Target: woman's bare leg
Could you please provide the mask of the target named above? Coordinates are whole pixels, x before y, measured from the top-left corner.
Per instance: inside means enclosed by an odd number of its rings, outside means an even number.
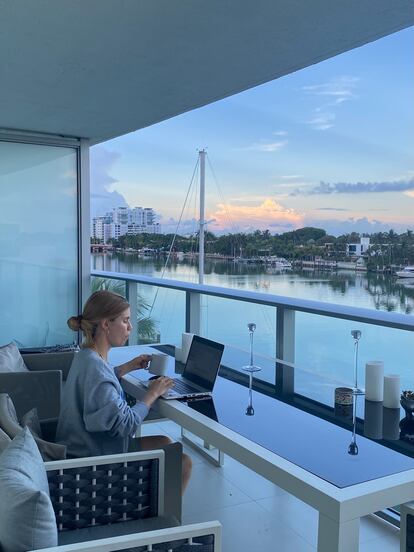
[[[153,436],[146,436],[139,438],[140,450],[152,450],[161,448],[173,442],[169,437],[161,435],[157,435]],[[190,479],[192,470],[192,460],[187,454],[183,453],[182,458],[182,493],[184,493]]]

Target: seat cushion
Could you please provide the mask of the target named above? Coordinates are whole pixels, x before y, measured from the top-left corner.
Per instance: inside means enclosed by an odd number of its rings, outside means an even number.
[[[17,346],[13,343],[0,347],[0,373],[5,372],[27,372],[28,370],[25,364]]]
[[[33,408],[27,412],[22,416],[21,421],[21,425],[24,427],[28,427],[33,435],[39,438],[43,438],[41,426],[38,415],[37,408]]]
[[[22,425],[28,426],[35,440],[44,461],[48,461],[61,460],[66,458],[66,446],[59,444],[46,441],[36,434],[39,430],[41,436],[40,423],[37,416],[37,409],[33,409],[22,417]],[[0,393],[0,428],[12,439],[18,435],[22,428],[18,421],[16,412],[12,401],[7,393]]]
[[[0,456],[0,547],[3,552],[25,552],[29,550],[57,546],[57,531],[54,512],[49,495],[47,478],[43,462],[35,442],[29,430],[25,428],[18,434]]]
[[[19,423],[14,405],[10,397],[7,393],[0,393],[0,428],[12,439],[20,432],[21,428]]]
[[[58,538],[59,546],[100,539],[109,538],[148,531],[178,526],[179,524],[178,520],[174,517],[159,516],[145,519],[113,523],[108,525],[100,525],[72,530],[66,530],[58,533]]]

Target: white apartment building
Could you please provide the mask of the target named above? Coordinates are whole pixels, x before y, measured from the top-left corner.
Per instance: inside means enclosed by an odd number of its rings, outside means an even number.
[[[117,239],[123,235],[135,235],[141,233],[160,233],[160,225],[156,220],[156,212],[151,208],[136,207],[130,210],[128,207],[117,207],[110,212],[103,216],[95,217],[92,222],[91,236],[105,243],[112,239]]]
[[[129,221],[130,215],[131,210],[127,207],[117,207],[112,210],[112,218],[111,222],[115,223],[113,224],[127,225]]]

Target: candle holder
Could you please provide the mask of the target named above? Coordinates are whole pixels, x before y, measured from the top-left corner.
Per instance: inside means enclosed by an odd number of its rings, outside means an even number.
[[[358,446],[356,442],[356,422],[357,404],[357,400],[358,394],[354,395],[353,408],[352,429],[352,437],[350,445],[348,447],[348,454],[356,456],[359,452]]]
[[[351,330],[351,334],[354,340],[354,386],[352,389],[354,395],[364,395],[366,392],[358,387],[358,357],[359,341],[361,337],[361,330]]]
[[[248,416],[254,416],[254,409],[252,401],[252,394],[253,374],[261,370],[261,367],[254,365],[253,358],[253,336],[256,329],[256,323],[248,323],[249,336],[250,342],[250,364],[242,367],[242,370],[249,374],[249,399],[247,407],[245,413]]]

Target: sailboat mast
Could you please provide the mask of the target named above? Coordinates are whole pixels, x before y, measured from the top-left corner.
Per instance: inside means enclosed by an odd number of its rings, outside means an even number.
[[[199,233],[199,283],[202,284],[204,283],[204,258],[205,248],[204,244],[205,222],[205,162],[206,152],[204,149],[199,151],[200,167],[200,210]]]

